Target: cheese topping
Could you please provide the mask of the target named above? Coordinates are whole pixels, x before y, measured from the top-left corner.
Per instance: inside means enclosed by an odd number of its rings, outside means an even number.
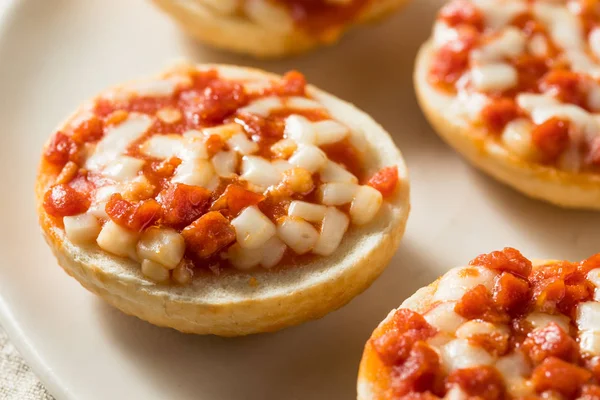
[[[155,82],[126,86],[124,97],[100,96],[92,109],[84,112],[54,135],[44,157],[61,179],[46,192],[44,207],[48,213],[62,221],[67,237],[76,244],[97,245],[106,252],[138,261],[143,275],[158,282],[189,283],[193,269],[206,268],[216,272],[230,265],[241,270],[307,262],[311,257],[328,256],[337,250],[350,226],[368,224],[378,215],[385,198],[394,194],[398,184],[398,169],[394,166],[382,169],[369,179],[362,161],[367,156],[365,148],[352,145],[362,133],[333,118],[322,103],[306,93],[304,77],[292,72],[282,79],[270,79],[267,87],[264,76],[257,77],[263,88],[260,93],[247,94],[245,86],[253,81],[252,75],[237,75],[235,79],[225,78],[212,70],[179,67]]]
[[[433,44],[435,48],[429,76],[431,82],[441,90],[452,92],[454,105],[444,110],[450,119],[460,118],[464,122],[485,128],[491,141],[497,141],[508,151],[529,162],[545,164],[575,172],[583,171],[600,172],[600,116],[598,112],[600,108],[600,30],[596,26],[600,21],[600,14],[595,5],[584,0],[555,1],[541,0],[453,0],[443,7],[433,29]],[[528,105],[524,97],[536,97],[549,99],[542,105]],[[509,124],[516,120],[529,120],[533,123],[528,126],[522,122],[518,127]]]

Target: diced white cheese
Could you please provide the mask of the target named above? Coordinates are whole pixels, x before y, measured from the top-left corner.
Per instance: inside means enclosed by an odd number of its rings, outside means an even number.
[[[592,53],[596,59],[600,61],[600,28],[596,27],[590,31],[588,38],[589,46]]]
[[[183,236],[175,230],[166,228],[152,228],[144,230],[137,244],[137,253],[140,259],[147,259],[157,263],[170,270],[174,269],[180,262],[184,256],[185,248],[185,242]]]
[[[258,152],[259,148],[258,144],[251,140],[249,140],[247,136],[243,133],[238,133],[230,137],[227,141],[227,143],[231,149],[235,150],[235,151],[244,155],[249,155]]]
[[[555,323],[562,329],[566,332],[569,332],[569,318],[563,315],[554,315],[538,312],[533,312],[526,317],[526,320],[531,323],[534,329],[543,328],[547,326],[551,323]]]
[[[527,119],[521,118],[512,121],[507,124],[504,129],[501,138],[503,144],[510,152],[521,158],[526,160],[534,158],[535,154],[535,149],[532,142],[531,133],[534,125]]]
[[[172,182],[177,183],[181,183],[193,186],[199,186],[213,191],[218,186],[218,178],[215,173],[212,163],[210,161],[203,159],[190,159],[188,160],[183,160],[181,164],[178,166],[172,179]]]
[[[313,109],[320,109],[324,107],[317,101],[304,97],[297,96],[293,96],[285,99],[285,104],[288,108],[300,110]]]
[[[261,248],[250,249],[244,248],[238,243],[236,243],[229,247],[227,254],[227,258],[236,269],[243,270],[248,270],[257,266],[261,261],[263,252]]]
[[[508,27],[501,32],[497,37],[479,48],[472,51],[471,54],[471,58],[477,62],[488,62],[501,61],[507,58],[514,58],[524,53],[527,41],[526,35],[520,29],[512,27]]]
[[[600,355],[600,327],[598,327],[598,330],[588,330],[579,332],[579,342],[580,348],[582,352],[587,353],[591,355],[596,356]]]
[[[443,21],[439,20],[435,22],[433,29],[433,42],[435,47],[440,48],[447,43],[455,40],[459,37],[457,30],[447,24]]]
[[[584,38],[583,27],[579,17],[571,12],[562,4],[553,4],[546,2],[538,2],[533,3],[533,13],[536,18],[543,23],[548,30],[552,39],[556,44],[564,49],[582,49],[584,46]]]
[[[293,155],[289,158],[288,162],[297,167],[303,168],[312,173],[316,172],[323,167],[324,167],[328,159],[324,152],[317,147],[312,145],[300,145]]]
[[[273,267],[279,263],[283,257],[285,253],[287,246],[276,236],[274,236],[266,242],[261,248],[262,253],[260,262],[261,266],[268,269]]]
[[[145,164],[144,160],[128,156],[119,156],[111,161],[103,168],[102,173],[105,177],[121,182],[131,180],[137,177]]]
[[[143,114],[129,114],[129,118],[116,126],[108,128],[106,134],[97,144],[92,155],[86,160],[85,165],[86,169],[95,170],[99,169],[118,156],[124,153],[130,144],[140,137],[149,129],[152,124],[152,118]]]
[[[309,223],[300,218],[294,217],[283,217],[278,220],[277,231],[279,238],[297,254],[303,254],[308,252],[313,249],[317,242],[319,237],[319,234],[315,228]]]
[[[473,337],[477,335],[500,335],[505,336],[507,341],[510,334],[510,331],[506,325],[494,324],[489,322],[478,320],[470,320],[461,325],[456,331],[457,338],[468,339]]]
[[[255,101],[246,106],[239,109],[237,113],[248,113],[266,117],[274,110],[284,107],[282,101],[279,97],[275,96],[261,98]],[[249,3],[254,3],[254,1]]]
[[[314,253],[325,256],[331,255],[339,246],[343,237],[349,226],[349,219],[347,215],[334,207],[328,207],[325,213],[321,226],[321,231],[318,239],[313,249]]]
[[[579,330],[591,330],[600,331],[600,303],[591,301],[589,302],[584,302],[580,303],[577,307],[577,315],[576,320]]]
[[[467,320],[454,311],[455,302],[443,302],[429,310],[424,316],[425,320],[432,326],[442,332],[453,333]]]
[[[285,119],[285,123],[284,134],[285,138],[290,139],[298,143],[311,144],[315,144],[316,140],[316,132],[311,122],[305,117],[298,115],[291,115]]]
[[[592,283],[595,287],[594,296],[594,300],[596,301],[600,301],[600,268],[596,268],[588,272],[587,276],[587,280]]]
[[[462,267],[454,268],[449,271],[441,278],[436,291],[431,301],[458,301],[468,291],[479,285],[483,285],[490,291],[494,284],[494,279],[497,274],[489,269],[482,267]]]
[[[242,158],[241,175],[241,179],[245,180],[255,185],[260,186],[265,188],[277,184],[281,179],[281,175],[271,163],[262,157],[254,156],[245,156]]]
[[[352,202],[356,193],[359,189],[359,185],[350,183],[341,183],[335,182],[333,183],[327,183],[320,186],[319,191],[321,202],[322,204],[330,206],[337,206],[346,204]]]
[[[231,177],[235,174],[238,161],[238,157],[236,153],[232,151],[221,151],[214,155],[211,161],[213,165],[215,171],[218,176],[223,177]]]
[[[85,244],[92,243],[96,240],[101,229],[101,226],[96,217],[89,213],[86,213],[73,216],[67,216],[63,218],[64,227],[67,238],[74,243],[79,244]]]
[[[475,89],[483,92],[496,91],[502,91],[507,90],[517,85],[518,81],[518,73],[514,67],[506,63],[492,63],[473,67],[471,72],[472,80]]]
[[[242,126],[236,123],[231,123],[208,128],[203,128],[201,133],[207,137],[212,135],[216,135],[220,137],[225,141],[229,140],[233,135],[240,134],[244,134],[244,130],[243,130]]]
[[[276,232],[276,228],[272,221],[267,217],[255,206],[245,208],[236,218],[234,218],[231,222],[236,231],[237,242],[245,249],[255,249],[259,248],[267,242],[270,238],[274,236]]]
[[[319,172],[320,180],[325,183],[336,182],[354,183],[354,184],[358,183],[358,178],[348,171],[342,166],[328,159],[323,168]]]
[[[129,257],[137,261],[136,246],[139,235],[139,233],[128,230],[120,226],[111,220],[108,220],[102,228],[97,238],[97,242],[100,248],[115,255],[123,257]]]
[[[159,159],[168,159],[176,156],[184,150],[185,144],[182,135],[154,135],[152,136],[142,144],[141,149],[142,153],[151,157]]]
[[[549,50],[549,44],[546,38],[543,34],[536,34],[531,37],[528,43],[528,49],[531,54],[538,57],[547,57]]]
[[[600,67],[595,60],[593,60],[584,50],[572,49],[569,50],[565,51],[564,55],[566,60],[569,62],[572,71],[590,75],[595,78],[600,78]]]
[[[171,96],[175,91],[178,85],[186,81],[185,77],[172,77],[170,78],[158,79],[142,81],[133,83],[126,86],[126,90],[141,97],[162,97]]]
[[[349,129],[345,126],[338,122],[331,120],[325,120],[313,123],[314,132],[316,132],[316,140],[315,144],[318,146],[321,146],[338,142],[346,138],[349,134]]]
[[[306,202],[302,201],[292,201],[289,206],[288,211],[288,215],[292,217],[298,217],[310,222],[316,222],[320,223],[324,218],[327,207],[320,205]]]
[[[278,159],[271,162],[272,166],[281,174],[282,174],[286,171],[291,169],[295,167],[287,161],[282,159]]]
[[[487,365],[492,365],[495,361],[493,357],[482,348],[478,346],[471,345],[468,340],[462,339],[455,339],[441,348],[441,357],[444,365],[447,371],[451,372],[457,369],[461,369]]]
[[[350,215],[354,224],[359,225],[365,224],[371,221],[378,212],[382,204],[383,200],[382,193],[368,185],[361,185],[356,192],[350,208]]]
[[[280,33],[284,32],[288,32],[292,30],[294,26],[294,22],[290,14],[283,5],[266,0],[253,0],[244,2],[244,9],[245,13],[249,18],[260,26],[272,31]]]

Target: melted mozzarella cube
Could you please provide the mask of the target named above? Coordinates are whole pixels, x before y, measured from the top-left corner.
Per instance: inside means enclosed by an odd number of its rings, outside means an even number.
[[[470,320],[461,325],[456,331],[457,338],[468,339],[474,336],[479,335],[500,335],[505,336],[507,340],[510,333],[507,326],[503,325],[499,325],[488,322],[477,320]]]
[[[432,298],[432,301],[459,301],[466,292],[481,284],[485,286],[490,291],[494,284],[494,279],[497,274],[487,268],[481,267],[474,267],[471,266],[467,267],[454,268],[449,271],[441,278],[436,291]]]
[[[529,52],[538,57],[547,57],[549,50],[549,44],[546,38],[543,34],[536,34],[529,40],[528,47]]]
[[[255,185],[262,187],[268,187],[277,184],[281,179],[281,173],[268,161],[261,157],[255,156],[245,156],[242,158],[241,179],[245,180]]]
[[[341,165],[330,160],[327,160],[327,162],[323,168],[319,171],[320,181],[326,183],[333,182],[358,183],[358,178],[348,171]]]
[[[518,82],[518,73],[514,67],[506,63],[495,63],[473,67],[471,73],[472,81],[475,89],[483,92],[498,91],[503,91],[514,87]]]
[[[358,188],[356,192],[350,208],[350,215],[354,224],[359,225],[365,224],[371,221],[379,211],[383,201],[383,196],[379,191],[368,185],[363,185]]]
[[[600,355],[600,327],[596,327],[599,329],[594,331],[588,330],[579,332],[579,344],[582,351],[583,352],[596,356]]]
[[[435,47],[439,48],[443,46],[447,43],[456,40],[458,37],[458,31],[443,21],[439,20],[435,22],[433,29],[433,39]]]
[[[455,302],[443,302],[428,311],[424,316],[425,320],[432,326],[442,332],[449,333],[453,333],[467,320],[454,311]]]
[[[321,201],[322,204],[330,206],[334,206],[343,205],[352,202],[359,188],[359,185],[348,183],[328,183],[321,185],[319,189]]]
[[[115,255],[123,257],[129,257],[133,259],[137,259],[136,246],[139,235],[138,233],[126,229],[120,226],[111,220],[108,220],[101,229],[96,241],[100,248]]]
[[[218,185],[218,179],[212,164],[210,161],[203,159],[191,159],[189,160],[185,160],[178,166],[172,179],[172,182],[177,183],[181,183],[193,186],[199,186],[213,191]]]
[[[539,329],[543,328],[547,326],[551,323],[555,323],[562,329],[566,332],[569,332],[569,318],[564,315],[554,315],[538,312],[534,312],[527,315],[526,319],[535,329]]]
[[[98,218],[102,218],[107,219],[109,218],[106,212],[105,208],[108,200],[112,194],[117,193],[121,190],[120,185],[111,185],[107,186],[103,186],[95,190],[94,201],[90,207],[88,212]]]
[[[301,201],[292,201],[289,206],[288,211],[288,215],[292,217],[298,217],[310,222],[321,222],[325,216],[327,209],[325,206]]]
[[[576,319],[579,330],[591,330],[600,331],[600,303],[591,301],[589,302],[584,302],[580,303],[577,307],[577,314]]]
[[[349,136],[349,129],[345,126],[338,122],[333,120],[323,120],[325,121],[320,121],[313,124],[313,127],[316,134],[316,139],[315,144],[318,146],[339,142]]]
[[[494,363],[494,358],[481,347],[471,345],[467,339],[455,339],[441,348],[441,357],[447,371],[451,372],[458,369],[468,368],[486,365],[490,365]]]
[[[261,266],[268,269],[273,267],[279,263],[282,259],[286,250],[286,245],[276,236],[274,236],[270,239],[262,246],[261,251],[262,253],[260,263]]]
[[[115,126],[108,128],[104,137],[97,143],[93,154],[85,161],[85,168],[92,170],[98,169],[125,152],[128,146],[134,141],[141,137],[152,125],[153,119],[143,114],[135,114],[131,113],[126,120]]]
[[[102,173],[103,175],[116,181],[127,181],[136,178],[145,164],[145,161],[137,158],[126,156],[119,156],[110,162],[103,168]]]
[[[272,96],[259,99],[244,107],[239,109],[237,113],[248,113],[258,115],[258,116],[267,117],[273,110],[278,109],[283,107],[283,104],[280,98],[276,96]],[[250,3],[254,3],[254,1]]]
[[[221,137],[225,141],[229,140],[233,136],[237,134],[244,134],[244,130],[243,130],[242,126],[236,123],[231,123],[222,125],[208,128],[202,128],[202,134],[208,137],[214,135]]]
[[[63,221],[66,235],[69,240],[77,244],[85,244],[94,242],[97,238],[101,230],[101,226],[96,217],[89,213],[85,213],[73,216],[64,216]]]
[[[588,38],[589,45],[593,55],[598,59],[600,60],[600,28],[596,27],[590,31]]]
[[[165,107],[157,111],[156,115],[158,119],[159,119],[163,122],[168,124],[172,124],[177,122],[181,120],[182,116],[181,112],[176,108],[169,107]]]
[[[270,238],[274,236],[277,230],[272,221],[267,217],[255,206],[245,208],[236,218],[234,218],[231,222],[236,231],[237,242],[245,249],[255,249],[260,247],[267,242]]]
[[[518,350],[508,355],[500,358],[499,358],[495,365],[496,368],[503,378],[509,392],[512,396],[517,397],[526,396],[532,394],[532,385],[524,378],[530,375],[531,369],[528,361],[522,353]]]
[[[284,137],[298,143],[311,144],[315,144],[316,140],[316,132],[311,122],[306,118],[299,115],[291,115],[285,119]]]
[[[527,119],[523,118],[514,120],[508,123],[504,129],[501,139],[505,147],[512,153],[522,158],[527,160],[535,158],[536,151],[532,143],[531,132],[533,128],[533,124]]]
[[[239,133],[232,136],[227,141],[227,143],[231,149],[235,150],[235,151],[244,155],[249,155],[258,152],[259,148],[258,144],[248,139],[248,137],[243,133]]]
[[[185,145],[182,136],[178,135],[153,135],[141,145],[141,150],[144,154],[154,158],[163,159],[168,159],[175,156],[183,151]]]
[[[156,282],[165,282],[170,279],[170,275],[169,270],[162,265],[153,261],[149,260],[143,260],[141,264],[141,271],[143,275]]]
[[[270,150],[274,154],[279,158],[284,159],[288,158],[295,152],[297,148],[297,144],[294,140],[290,139],[282,139],[271,146]]]
[[[307,170],[311,173],[315,173],[316,172],[323,167],[324,167],[327,161],[327,157],[324,152],[315,146],[309,145],[301,145],[296,151],[289,159],[289,163],[297,167],[303,168]]]
[[[463,391],[458,384],[452,384],[451,388],[448,391],[444,397],[444,400],[468,400],[469,398],[468,394]]]
[[[236,269],[243,270],[247,270],[251,269],[255,267],[261,262],[262,256],[262,248],[251,249],[243,248],[238,242],[229,247],[227,254],[227,258]]]
[[[503,59],[516,57],[524,53],[527,40],[526,36],[519,28],[509,27],[504,29],[500,35],[492,41],[475,50],[471,53],[471,57],[476,61],[481,62],[487,62],[503,60]]]
[[[231,151],[222,151],[217,153],[212,157],[211,161],[213,165],[215,172],[218,176],[227,178],[235,175],[238,162],[238,157],[236,153]]]
[[[596,287],[594,293],[594,300],[599,301],[600,301],[600,268],[596,268],[588,272],[587,277],[586,275],[587,280],[593,284]]]
[[[548,30],[552,39],[556,44],[564,49],[582,49],[584,45],[584,38],[583,27],[579,16],[572,13],[562,4],[552,4],[545,2],[535,2],[533,5],[533,13],[536,19],[540,20],[544,24]]]
[[[319,234],[315,228],[309,223],[300,218],[294,217],[283,217],[278,222],[277,229],[277,233],[280,239],[297,254],[303,254],[308,252],[314,248],[319,238]]]
[[[171,96],[175,91],[178,85],[184,82],[186,78],[182,77],[174,77],[141,81],[128,84],[125,89],[129,92],[133,93],[140,97],[162,97]]]
[[[303,97],[297,96],[293,96],[286,99],[286,105],[288,108],[300,110],[315,109],[319,109],[323,108],[321,104],[314,100]]]
[[[173,229],[163,228],[149,228],[143,232],[137,244],[137,253],[140,259],[147,259],[155,262],[170,270],[175,268],[183,258],[185,250],[185,242],[183,236]]]
[[[345,233],[347,230],[350,222],[348,216],[334,207],[328,207],[325,213],[321,227],[321,231],[318,240],[313,248],[313,252],[320,255],[327,256],[333,253],[339,246]]]
[[[272,160],[271,165],[281,174],[282,174],[286,171],[290,170],[294,168],[294,166],[287,161],[285,160],[278,159],[273,161]]]

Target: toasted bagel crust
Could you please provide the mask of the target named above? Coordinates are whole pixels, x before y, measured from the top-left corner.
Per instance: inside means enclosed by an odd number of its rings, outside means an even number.
[[[342,306],[368,287],[381,273],[396,250],[403,234],[409,210],[409,187],[407,171],[401,155],[388,134],[371,118],[353,106],[309,85],[307,92],[323,104],[334,117],[356,129],[363,131],[370,147],[369,158],[365,160],[368,171],[375,171],[384,166],[397,165],[399,170],[400,186],[392,198],[387,199],[376,218],[365,226],[351,228],[334,254],[328,257],[320,257],[309,263],[273,271],[261,270],[246,273],[232,270],[217,276],[208,272],[202,272],[187,286],[163,285],[154,283],[143,277],[138,263],[110,255],[94,245],[85,247],[73,244],[45,211],[42,205],[44,193],[53,181],[49,164],[42,158],[36,185],[37,205],[41,227],[47,241],[63,269],[89,290],[124,312],[160,326],[164,326],[191,333],[235,336],[272,331],[320,317]],[[222,65],[212,65],[208,67],[252,75],[278,77],[258,70]]]
[[[465,121],[448,112],[453,97],[439,91],[429,83],[427,77],[434,51],[432,43],[428,42],[420,49],[417,59],[414,80],[418,101],[425,115],[435,130],[446,142],[475,166],[498,180],[530,197],[546,201],[562,207],[600,210],[600,175],[589,173],[574,173],[524,160],[511,153],[499,144],[490,139],[485,129],[473,127]]]
[[[173,17],[186,32],[197,39],[213,46],[235,52],[248,54],[260,58],[279,58],[303,53],[322,45],[335,44],[343,34],[354,25],[370,22],[389,14],[409,0],[376,0],[362,11],[355,20],[349,22],[334,35],[329,35],[325,38],[312,35],[297,27],[288,32],[280,32],[261,25],[245,17],[222,15],[198,1],[188,0],[151,0],[163,11]]]
[[[381,372],[385,367],[371,345],[369,340],[365,346],[359,368],[357,386],[358,400],[379,400],[388,399],[386,392],[388,388],[389,376],[382,376]],[[377,337],[384,333],[396,311],[403,308],[408,309],[422,314],[431,308],[432,298],[436,291],[441,278],[426,286],[418,290],[403,302],[398,309],[393,309],[372,333],[371,338]],[[539,268],[557,261],[555,260],[532,260],[534,268]]]

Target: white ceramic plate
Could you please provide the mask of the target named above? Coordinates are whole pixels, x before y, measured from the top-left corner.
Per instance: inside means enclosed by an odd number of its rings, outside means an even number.
[[[418,46],[428,35],[429,25],[441,0],[416,0],[402,13],[376,27],[355,32],[339,46],[281,63],[261,63],[211,50],[191,42],[149,4],[141,0],[21,0],[10,6],[0,25],[0,168],[3,184],[0,203],[0,320],[20,351],[51,392],[60,399],[304,399],[349,399],[355,397],[355,379],[363,345],[377,323],[415,289],[430,282],[449,267],[466,262],[479,253],[512,245],[531,257],[580,259],[600,250],[598,214],[566,211],[522,197],[470,168],[437,138],[422,117],[415,102],[411,80],[413,61]],[[182,56],[198,61],[246,64],[280,72],[293,68],[303,71],[310,81],[362,107],[390,131],[404,153],[411,169],[413,210],[404,243],[386,272],[370,289],[347,306],[318,321],[277,333],[234,339],[192,336],[157,328],[109,308],[61,271],[41,238],[34,209],[33,184],[40,148],[55,125],[82,101],[108,85],[159,70],[170,59]]]

